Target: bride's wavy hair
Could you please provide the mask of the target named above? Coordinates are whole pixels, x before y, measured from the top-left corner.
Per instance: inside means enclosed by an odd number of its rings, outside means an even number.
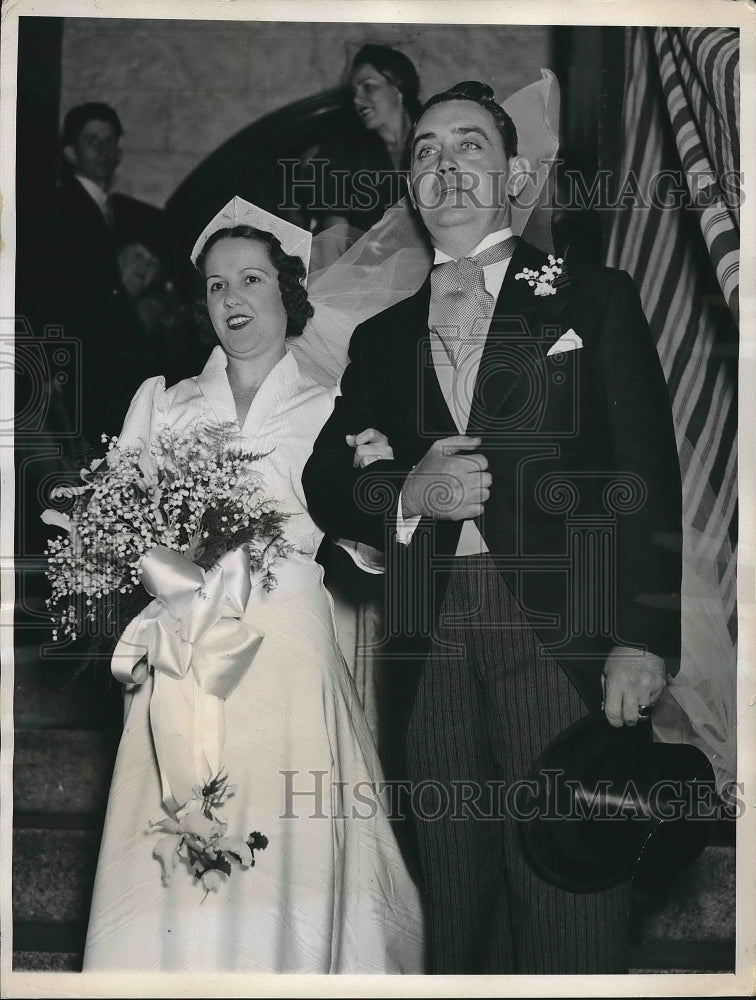
[[[269,232],[246,225],[220,229],[211,234],[197,258],[196,269],[200,275],[204,276],[205,262],[210,249],[223,238],[242,238],[260,243],[266,247],[272,264],[276,268],[281,299],[287,316],[286,337],[301,335],[308,320],[315,312],[309,300],[304,282],[307,273],[301,258],[284,252],[277,237]],[[216,338],[207,307],[206,293],[203,287],[195,302],[195,317],[204,343],[214,343]]]

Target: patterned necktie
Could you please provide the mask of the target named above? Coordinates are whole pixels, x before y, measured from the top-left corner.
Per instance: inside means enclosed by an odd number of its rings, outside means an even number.
[[[486,324],[493,314],[494,298],[486,291],[483,270],[485,266],[510,258],[516,246],[516,238],[512,236],[482,251],[473,257],[447,261],[435,266],[431,273],[431,301],[429,313],[429,326],[440,338],[455,369],[459,369],[474,349],[478,338],[484,337],[487,330]]]

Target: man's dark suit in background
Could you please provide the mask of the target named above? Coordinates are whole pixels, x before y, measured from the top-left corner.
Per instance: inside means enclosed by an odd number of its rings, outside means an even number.
[[[157,372],[144,355],[142,328],[129,297],[122,285],[117,256],[122,234],[153,230],[162,223],[164,213],[160,209],[120,193],[109,193],[112,177],[120,160],[121,124],[111,107],[96,102],[75,107],[67,114],[61,137],[63,163],[59,185],[50,193],[40,192],[37,204],[23,207],[25,231],[17,268],[17,312],[27,318],[36,337],[42,337],[49,326],[62,328],[63,337],[77,342],[76,368],[69,371],[64,394],[66,414],[70,427],[80,428],[86,441],[99,453],[102,449],[100,434],[117,434],[133,394],[143,379]]]
[[[77,336],[81,342],[82,428],[87,439],[100,451],[99,434],[118,434],[131,398],[144,379],[160,372],[162,358],[145,356],[144,335],[132,302],[122,284],[118,262],[118,251],[121,233],[148,228],[154,215],[162,215],[159,209],[117,192],[108,197],[113,220],[109,226],[103,214],[76,177],[65,177],[58,188],[53,203],[51,250],[57,260],[50,263],[54,270],[54,302],[67,335]]]

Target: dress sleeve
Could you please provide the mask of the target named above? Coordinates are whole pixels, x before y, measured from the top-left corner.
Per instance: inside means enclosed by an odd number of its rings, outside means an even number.
[[[125,448],[141,447],[146,452],[154,434],[157,421],[157,415],[161,411],[165,392],[165,380],[163,376],[156,376],[144,381],[135,394],[129,406],[119,438],[119,446]]]

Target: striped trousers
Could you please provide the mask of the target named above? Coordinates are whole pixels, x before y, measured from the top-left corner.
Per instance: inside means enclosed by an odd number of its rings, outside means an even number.
[[[456,558],[409,720],[407,734],[407,773],[413,788],[412,804],[423,876],[429,948],[429,971],[434,974],[574,974],[625,973],[630,883],[597,893],[572,894],[545,882],[530,868],[518,845],[515,819],[495,807],[493,789],[524,778],[543,749],[560,731],[586,714],[584,703],[554,658],[544,651],[489,555]]]

